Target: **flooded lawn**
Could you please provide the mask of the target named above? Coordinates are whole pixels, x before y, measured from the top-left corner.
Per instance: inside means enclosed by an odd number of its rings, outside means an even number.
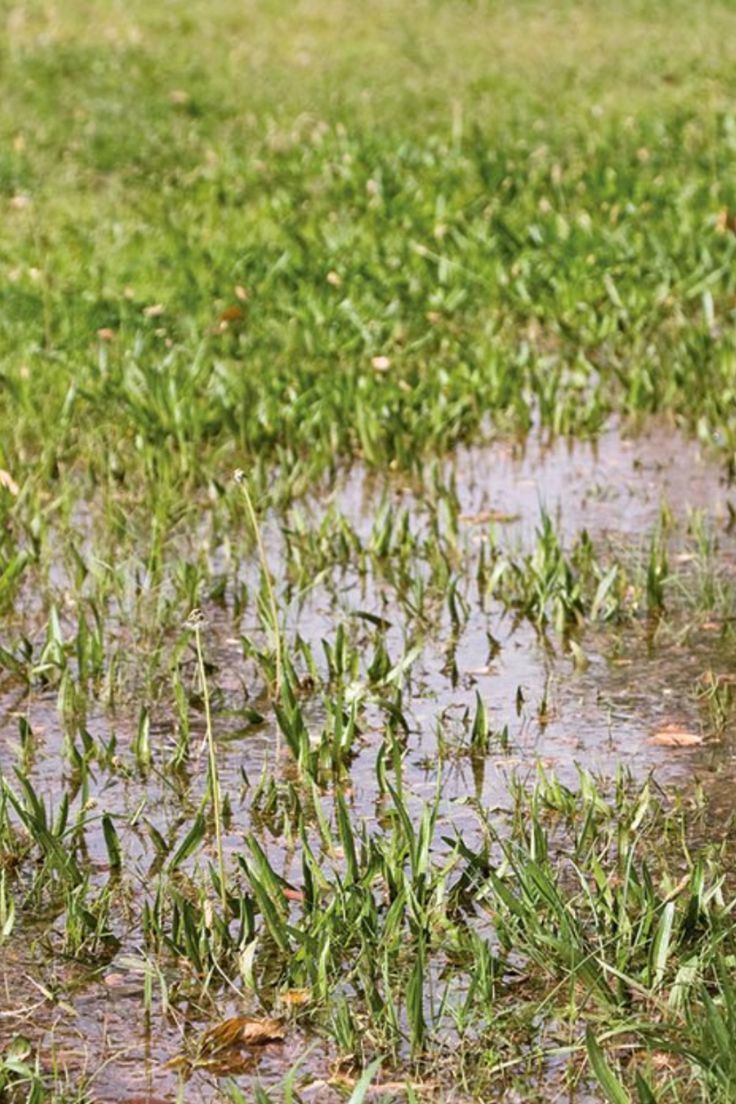
[[[609,431],[595,444],[500,444],[462,449],[428,475],[424,489],[393,477],[383,485],[354,468],[331,488],[264,523],[264,553],[279,612],[282,683],[278,717],[273,704],[274,648],[263,562],[205,512],[200,529],[176,543],[177,572],[200,571],[193,595],[205,615],[200,639],[213,726],[230,918],[218,917],[217,857],[205,698],[183,592],[153,596],[180,609],[180,621],[152,652],[120,594],[109,605],[128,678],[119,700],[105,679],[82,678],[88,657],[79,642],[82,593],[65,569],[57,575],[59,655],[48,644],[26,678],[18,645],[4,644],[18,659],[2,682],[0,766],[16,797],[6,802],[1,921],[5,920],[0,987],[0,1050],[21,1046],[57,1083],[101,1101],[185,1100],[249,1099],[254,1081],[275,1091],[293,1066],[301,1100],[345,1099],[373,1052],[387,1056],[380,1099],[405,1099],[407,1075],[420,1099],[467,1100],[487,1081],[502,1100],[546,1098],[554,1090],[579,1103],[603,1099],[580,1070],[585,1039],[574,1022],[531,1010],[549,1001],[523,942],[513,947],[514,897],[490,904],[487,864],[514,872],[504,846],[567,850],[606,865],[625,845],[608,824],[629,816],[650,776],[650,795],[631,819],[682,876],[675,829],[650,804],[676,789],[691,812],[692,839],[718,835],[734,775],[732,730],[736,537],[731,530],[731,492],[720,467],[672,429],[656,424],[636,438]],[[284,1039],[210,1053],[200,1040],[208,1028],[235,1015],[276,1018]],[[75,521],[79,543],[95,559],[95,501]],[[341,953],[334,944],[365,922],[373,934],[377,973],[369,979],[367,933]],[[596,806],[600,821],[585,847],[575,835]],[[490,1033],[489,1008],[497,1006],[504,1042]],[[133,601],[138,610],[151,598],[144,576]],[[450,1058],[467,1050],[462,1079]],[[585,558],[566,560],[582,535]],[[404,959],[404,939],[421,958]],[[320,908],[335,926],[321,930]]]
[[[0,15],[0,1097],[12,1104],[331,1104],[401,1101],[407,1104],[731,1104],[736,1097],[736,918],[732,805],[736,708],[736,194],[733,189],[736,8],[731,4],[522,0],[298,0],[133,0],[105,4],[17,0]]]

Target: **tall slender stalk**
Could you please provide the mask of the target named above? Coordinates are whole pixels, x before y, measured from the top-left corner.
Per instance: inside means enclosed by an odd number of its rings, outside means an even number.
[[[199,675],[205,711],[206,739],[208,751],[208,781],[215,829],[217,858],[222,908],[225,916],[227,912],[227,900],[223,843],[221,800],[209,691],[204,661],[201,632],[204,621],[201,611],[194,609],[187,622],[194,632]]]
[[[281,641],[277,608],[271,574],[269,568],[259,523],[249,490],[245,473],[238,469],[234,476],[235,480],[241,487],[250,524],[255,537],[261,570],[269,606],[271,626],[275,656],[275,675],[274,696],[278,699],[280,695],[282,680],[282,664]]]

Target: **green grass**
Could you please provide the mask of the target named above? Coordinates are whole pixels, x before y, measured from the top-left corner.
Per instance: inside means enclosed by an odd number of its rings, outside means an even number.
[[[622,661],[648,702],[641,731],[657,725],[665,683],[724,771],[734,717],[732,680],[736,599],[730,482],[736,468],[736,194],[733,179],[736,8],[728,2],[434,0],[256,2],[30,2],[0,5],[0,938],[7,959],[0,999],[0,1093],[27,1102],[95,1100],[110,1077],[135,1076],[115,1041],[93,1033],[85,1063],[74,1057],[72,1023],[130,975],[131,1040],[150,1053],[152,1085],[217,1098],[298,1101],[312,1079],[358,1104],[372,1079],[385,1100],[479,1099],[712,1102],[734,1099],[733,855],[727,833],[693,783],[679,796],[632,772],[573,772],[571,752],[550,772],[527,734],[554,725],[555,682],[605,702]],[[542,498],[532,533],[526,491],[517,489],[522,520],[498,510],[468,518],[473,446],[646,431],[653,425],[696,438],[724,475],[719,504],[662,502],[659,518],[626,538],[621,498],[599,524],[572,533]],[[205,1028],[242,1010],[283,1020],[290,1048],[239,1068],[200,1063]],[[597,768],[601,743],[581,748]]]
[[[612,409],[633,416],[652,410],[670,411],[733,453],[732,232],[717,233],[718,213],[735,205],[729,181],[732,12],[727,5],[705,5],[693,34],[687,8],[625,4],[613,15],[594,4],[555,7],[424,4],[412,20],[400,5],[330,6],[239,13],[230,4],[114,8],[104,19],[76,3],[61,17],[36,4],[9,17],[2,126],[7,217],[3,237],[4,403],[14,432],[3,443],[4,465],[15,470],[25,454],[76,467],[97,484],[128,478],[138,493],[164,479],[200,484],[227,468],[271,459],[291,469],[293,483],[356,453],[378,468],[395,460],[405,467],[489,425],[523,429],[533,421],[560,432],[592,432]],[[220,334],[223,312],[242,311]],[[392,363],[385,373],[370,366],[381,355]],[[114,331],[112,342],[98,341],[99,329]]]

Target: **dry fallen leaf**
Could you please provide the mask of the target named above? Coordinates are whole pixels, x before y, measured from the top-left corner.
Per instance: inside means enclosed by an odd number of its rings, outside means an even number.
[[[266,1018],[262,1019],[248,1016],[235,1016],[221,1022],[204,1033],[200,1042],[199,1052],[201,1056],[212,1055],[230,1047],[255,1046],[283,1040],[285,1036],[284,1028],[278,1020]]]
[[[100,340],[105,341],[112,341],[115,337],[115,332],[112,328],[104,327],[97,330],[97,335]]]
[[[195,1059],[191,1066],[191,1070],[205,1070],[217,1077],[229,1077],[242,1076],[252,1071],[257,1066],[258,1058],[252,1050],[245,1050],[230,1048],[210,1057],[204,1057]]]
[[[256,1060],[249,1054],[242,1054],[243,1048],[255,1047],[284,1040],[285,1032],[280,1020],[243,1016],[234,1016],[215,1025],[203,1033],[199,1040],[194,1053],[179,1053],[164,1063],[164,1068],[181,1071],[187,1078],[195,1069],[205,1069],[222,1076],[247,1072]]]
[[[154,318],[159,317],[164,314],[165,309],[164,304],[158,303],[156,304],[150,305],[144,308],[143,311],[144,316],[148,318]]]
[[[678,723],[668,723],[660,728],[650,737],[648,742],[653,745],[674,748],[683,748],[697,746],[703,742],[703,737],[686,729]]]
[[[241,321],[244,317],[244,311],[240,306],[232,305],[223,310],[220,316],[220,321],[230,323]]]
[[[0,486],[6,489],[12,496],[17,496],[19,489],[17,484],[10,474],[10,473],[0,468]]]

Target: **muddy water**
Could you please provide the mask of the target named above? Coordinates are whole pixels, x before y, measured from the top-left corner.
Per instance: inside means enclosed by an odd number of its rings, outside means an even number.
[[[573,786],[579,765],[608,777],[622,764],[638,778],[654,770],[662,783],[689,786],[698,778],[717,789],[730,784],[733,756],[727,731],[716,739],[694,689],[703,673],[728,674],[733,657],[717,622],[654,637],[647,626],[587,633],[583,642],[587,664],[582,670],[554,641],[544,644],[531,627],[473,603],[456,647],[456,677],[446,667],[449,627],[442,619],[412,670],[406,698],[409,727],[404,783],[416,807],[433,797],[442,774],[441,826],[472,836],[477,827],[468,797],[488,808],[503,805],[511,772],[532,778],[541,763]],[[727,529],[731,493],[718,466],[668,427],[655,425],[642,437],[627,440],[613,429],[593,444],[507,444],[465,449],[443,463],[443,476],[456,484],[469,576],[488,515],[499,518],[504,540],[512,547],[527,548],[544,507],[568,539],[585,527],[593,538],[637,546],[655,524],[664,502],[681,521],[695,510],[705,513],[719,535],[721,569],[729,574],[736,563],[736,542]],[[22,925],[0,954],[0,1046],[18,1032],[33,1039],[43,1063],[55,1058],[57,1083],[91,1075],[90,1095],[96,1100],[175,1099],[179,1078],[162,1064],[180,1049],[184,1021],[203,1022],[196,1007],[164,1019],[154,1003],[153,1021],[147,1021],[142,1000],[145,968],[133,906],[129,923],[119,923],[109,961],[93,970],[50,954],[32,927]],[[207,653],[216,658],[221,782],[234,810],[227,848],[241,849],[244,832],[255,827],[275,866],[288,878],[294,857],[286,854],[277,835],[251,816],[252,786],[265,769],[285,779],[291,769],[271,723],[243,728],[243,686],[248,680],[237,630],[253,631],[247,614],[241,626],[214,615],[206,631]],[[205,758],[201,754],[187,767],[186,785],[176,784],[156,760],[150,773],[96,771],[88,795],[75,795],[73,810],[85,799],[134,822],[121,832],[133,898],[145,895],[154,858],[143,822],[148,818],[166,838],[178,838],[205,791]],[[0,699],[0,768],[9,776],[19,760],[18,716],[30,721],[37,745],[27,764],[36,790],[54,806],[69,783],[55,694],[21,698],[9,689]],[[284,613],[290,632],[298,632],[320,654],[320,639],[333,637],[336,620],[360,609],[386,615],[378,581],[358,579],[349,568],[313,587]],[[336,507],[367,538],[381,496],[420,512],[424,507],[414,488],[395,481],[382,488],[356,467],[331,492],[307,504],[315,522],[328,506]],[[254,1060],[259,1078],[274,1083],[311,1047],[304,1099],[331,1099],[323,1078],[329,1067],[329,1051],[294,1028],[283,1045],[267,1046]],[[354,820],[374,824],[378,816],[375,763],[382,718],[368,707],[361,746],[352,766],[350,797]],[[465,715],[474,709],[477,692],[484,697],[494,731],[507,733],[480,763],[462,754]],[[113,716],[101,710],[87,719],[91,734],[106,741],[115,733],[123,755],[132,740],[137,711],[133,704]],[[650,733],[672,721],[706,736],[703,747],[676,751],[651,745]],[[200,1073],[186,1085],[185,1100],[216,1100],[217,1081]],[[173,729],[168,716],[152,717],[153,748],[171,749]],[[106,855],[102,834],[90,834],[90,857],[104,882]],[[281,549],[278,523],[268,529],[270,563],[278,580]],[[386,637],[391,654],[400,654],[403,637],[399,616]],[[221,1018],[243,1009],[235,996],[222,999]],[[246,1091],[253,1073],[246,1071],[235,1078]],[[489,658],[489,633],[499,647]],[[207,549],[216,565],[221,550]],[[194,719],[195,747],[202,732]]]

